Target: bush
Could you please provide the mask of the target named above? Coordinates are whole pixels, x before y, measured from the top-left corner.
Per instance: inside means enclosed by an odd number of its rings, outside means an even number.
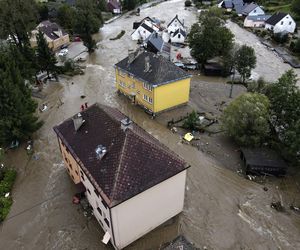
[[[16,171],[12,169],[4,169],[3,172],[3,178],[0,182],[0,222],[4,220],[8,214],[11,206],[12,204],[12,200],[11,196],[7,197],[4,197],[6,193],[11,192],[16,176]]]
[[[189,114],[183,124],[183,126],[185,129],[189,129],[192,130],[196,129],[196,128],[198,121],[199,118],[197,112],[195,111],[191,111],[193,112]]]
[[[278,43],[282,44],[287,42],[288,40],[288,34],[276,33],[273,35],[273,40],[277,42]]]
[[[190,7],[192,3],[190,0],[186,0],[185,3],[185,7]]]

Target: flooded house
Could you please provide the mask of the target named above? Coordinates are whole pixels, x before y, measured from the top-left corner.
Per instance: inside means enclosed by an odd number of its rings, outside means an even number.
[[[254,3],[250,3],[250,4],[245,5],[242,11],[242,15],[247,16],[252,16],[265,15],[265,13],[263,9],[261,7]]]
[[[171,45],[163,40],[162,36],[156,32],[154,32],[145,40],[144,45],[145,50],[152,52],[156,54],[162,55],[164,57],[169,60],[170,59],[170,55]]]
[[[176,15],[167,26],[167,30],[169,34],[171,34],[175,32],[179,29],[185,30],[184,21],[179,19],[178,15]]]
[[[121,14],[122,12],[122,6],[120,1],[118,0],[108,0],[107,3],[107,10],[114,14]]]
[[[85,194],[89,203],[93,210],[94,215],[104,232],[103,242],[108,244],[109,240],[115,249],[122,249],[181,212],[184,204],[185,184],[188,165],[182,159],[116,109],[99,104],[95,104],[54,127],[54,131],[57,135],[59,148],[63,158],[65,167],[74,183],[82,183],[85,189]]]
[[[271,17],[271,15],[257,15],[255,16],[247,16],[244,20],[244,27],[256,28],[260,28],[265,27],[265,21]]]
[[[69,34],[64,31],[57,23],[48,20],[41,22],[36,28],[36,29],[31,32],[30,43],[31,47],[36,47],[37,45],[37,40],[36,36],[40,30],[44,35],[44,39],[45,38],[48,44],[49,48],[50,48],[55,51],[61,48],[61,46],[66,45],[70,43]]]
[[[138,50],[134,52],[130,52],[128,56],[116,64],[115,63],[116,81],[116,87],[118,92],[130,98],[133,103],[139,105],[152,115],[155,115],[163,111],[185,104],[189,101],[190,81],[192,76],[182,69],[178,67],[162,56],[146,51]]]

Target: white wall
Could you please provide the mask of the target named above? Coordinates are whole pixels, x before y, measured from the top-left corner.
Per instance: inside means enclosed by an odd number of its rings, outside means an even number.
[[[245,18],[244,23],[244,27],[263,27],[265,25],[265,21],[255,21]]]
[[[296,26],[296,24],[290,15],[287,15],[279,22],[274,26],[274,33],[279,33],[284,31],[288,31],[290,33],[294,33]]]
[[[174,43],[184,43],[185,39],[185,38],[182,34],[178,33],[176,36],[172,36],[171,34],[171,42]]]
[[[248,16],[251,16],[264,15],[265,13],[259,6],[257,7],[248,14]]]
[[[150,32],[144,28],[140,25],[131,35],[132,40],[137,40],[141,39],[144,40],[148,38],[151,34],[151,32]],[[159,30],[159,29],[156,25],[151,22],[147,20],[146,20],[142,23],[144,23],[148,26],[152,28],[154,31],[158,32]]]
[[[168,32],[169,33],[174,32],[179,28],[183,29],[184,30],[185,30],[182,24],[176,19],[170,24],[171,25],[167,28]]]
[[[151,188],[111,209],[112,220],[115,236],[116,248],[121,249],[133,242],[155,228],[182,211],[184,202],[184,198],[186,175],[186,170]]]
[[[112,225],[109,210],[109,208],[105,208],[102,202],[101,196],[98,197],[94,190],[95,190],[94,186],[93,185],[81,169],[80,168],[80,172],[81,180],[86,189],[90,191],[90,194],[87,190],[85,193],[90,205],[93,207],[93,212],[98,222],[101,226],[103,228],[104,232],[109,232],[112,237]],[[99,207],[102,212],[102,215],[98,212],[97,207]],[[104,220],[106,218],[109,222],[109,227]]]

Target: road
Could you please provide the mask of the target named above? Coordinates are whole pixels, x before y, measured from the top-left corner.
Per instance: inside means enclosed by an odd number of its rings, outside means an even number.
[[[84,217],[78,206],[71,204],[72,197],[76,191],[63,166],[55,135],[52,129],[55,125],[70,117],[80,110],[80,105],[84,102],[92,103],[97,102],[118,108],[138,124],[185,159],[192,166],[188,171],[185,206],[182,214],[175,220],[153,231],[127,248],[136,250],[157,249],[164,242],[171,240],[177,233],[182,233],[199,247],[206,246],[210,249],[300,249],[300,216],[293,213],[278,213],[270,208],[270,203],[278,198],[283,189],[280,180],[265,184],[269,190],[263,192],[263,186],[245,179],[222,166],[222,162],[208,156],[195,148],[182,144],[179,136],[170,132],[165,125],[151,119],[138,107],[132,105],[128,100],[117,96],[114,85],[114,70],[113,65],[126,56],[129,50],[137,47],[136,43],[131,41],[132,23],[147,16],[159,18],[167,23],[177,14],[185,20],[185,24],[189,26],[196,21],[196,11],[184,9],[184,0],[172,0],[141,10],[141,16],[126,15],[101,28],[99,35],[99,48],[88,58],[85,74],[69,78],[60,78],[60,83],[50,83],[46,88],[48,111],[39,114],[46,124],[36,133],[34,140],[35,159],[29,159],[22,147],[15,151],[9,151],[8,162],[16,168],[19,174],[13,191],[14,203],[7,220],[2,224],[0,232],[0,249],[28,249],[32,250],[47,249],[112,249],[111,246],[104,246],[101,242],[103,232],[95,220]],[[112,41],[108,39],[116,36],[123,28],[126,34],[119,40]],[[85,95],[86,99],[81,99],[80,95]]]

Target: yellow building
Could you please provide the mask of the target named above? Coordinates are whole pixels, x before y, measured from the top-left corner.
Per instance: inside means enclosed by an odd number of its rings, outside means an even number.
[[[129,97],[132,101],[134,103],[141,106],[154,115],[162,111],[175,107],[179,105],[186,104],[189,100],[190,85],[191,75],[178,67],[163,57],[150,52],[142,51],[138,51],[129,54],[129,56],[119,62],[115,65],[116,75],[116,87],[119,92]]]
[[[48,47],[54,51],[59,49],[64,45],[68,45],[70,42],[69,35],[57,24],[53,22],[47,21],[43,21],[38,25],[36,29],[31,32],[30,43],[31,47],[33,47],[33,48],[37,46],[37,40],[36,36],[38,33],[38,31],[40,31],[44,34],[44,38],[45,38],[48,44]]]

